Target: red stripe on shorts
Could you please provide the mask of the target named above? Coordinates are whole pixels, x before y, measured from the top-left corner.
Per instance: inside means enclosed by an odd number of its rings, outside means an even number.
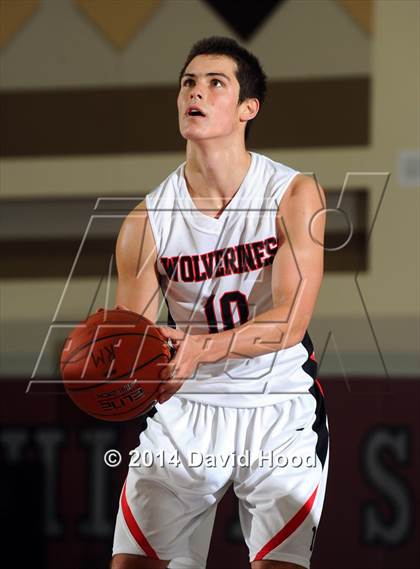
[[[325,397],[323,389],[318,379],[316,379],[315,382],[317,385],[323,397]]]
[[[124,518],[129,529],[132,535],[138,544],[148,557],[158,560],[160,560],[156,552],[151,546],[144,535],[132,513],[126,498],[126,481],[125,481],[122,492],[121,497],[121,504]]]
[[[254,561],[261,560],[272,550],[277,547],[291,535],[303,522],[311,510],[319,486],[317,486],[310,497],[297,513],[286,524],[280,531],[271,538],[255,556]]]

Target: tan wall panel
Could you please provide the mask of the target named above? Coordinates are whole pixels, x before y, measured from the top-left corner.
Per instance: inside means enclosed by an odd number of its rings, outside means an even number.
[[[3,0],[0,4],[0,48],[4,48],[8,43],[12,41],[14,37],[18,32],[23,31],[23,28],[34,15],[39,7],[39,0]]]
[[[235,36],[234,31],[202,0],[162,0],[162,5],[123,50],[117,50],[91,24],[75,3],[68,0],[43,0],[36,16],[15,39],[0,54],[2,71],[0,89],[107,86],[171,85],[176,81],[181,66],[193,42],[202,37],[213,35]],[[271,79],[365,75],[370,71],[370,41],[355,22],[332,0],[289,0],[277,8],[246,45],[261,59]]]
[[[160,5],[160,0],[145,0],[134,2],[131,0],[119,0],[119,3],[114,0],[74,0],[75,2],[85,14],[93,27],[97,27],[110,42],[119,49],[123,49],[135,35],[141,31],[147,21],[154,13]]]
[[[339,4],[361,27],[365,32],[370,33],[372,32],[374,27],[373,16],[373,0],[336,0]]]

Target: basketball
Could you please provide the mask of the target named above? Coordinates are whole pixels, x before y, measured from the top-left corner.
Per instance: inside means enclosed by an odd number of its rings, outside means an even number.
[[[60,370],[65,389],[72,400],[80,409],[96,418],[109,421],[122,421],[132,419],[148,411],[157,402],[156,393],[161,382],[159,375],[163,365],[171,359],[171,351],[166,339],[150,320],[132,311],[116,309],[110,310],[101,309],[74,328],[67,338],[61,355]]]

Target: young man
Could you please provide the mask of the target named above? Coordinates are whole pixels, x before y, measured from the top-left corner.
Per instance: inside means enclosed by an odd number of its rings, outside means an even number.
[[[180,74],[178,105],[180,133],[187,141],[186,160],[125,219],[117,243],[118,286],[116,303],[156,321],[159,308],[159,286],[163,292],[174,328],[160,328],[176,347],[176,356],[163,368],[157,413],[147,419],[147,428],[141,433],[139,452],[150,460],[130,467],[122,492],[115,533],[112,569],[204,568],[216,506],[231,483],[239,500],[240,521],[253,569],[279,569],[308,567],[324,498],[328,461],[328,430],[322,395],[316,375],[313,347],[307,331],[323,276],[324,194],[313,178],[246,149],[245,136],[265,97],[265,76],[257,59],[229,38],[208,38],[194,45]]]

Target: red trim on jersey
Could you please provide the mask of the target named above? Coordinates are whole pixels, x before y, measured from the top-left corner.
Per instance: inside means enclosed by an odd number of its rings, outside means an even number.
[[[323,389],[318,379],[315,379],[315,383],[316,383],[323,397],[325,397]]]
[[[297,513],[292,517],[280,531],[271,538],[256,555],[253,561],[261,560],[271,551],[277,547],[291,535],[303,522],[311,510],[319,486],[317,486],[310,497]]]
[[[315,360],[313,361],[317,361],[315,359],[315,353],[314,350],[310,356],[310,359]]]
[[[126,494],[126,481],[125,481],[122,492],[121,497],[121,504],[124,517],[130,532],[142,550],[146,553],[147,557],[152,558],[158,560],[160,559],[155,551],[151,546],[144,535],[132,513],[127,501]]]

